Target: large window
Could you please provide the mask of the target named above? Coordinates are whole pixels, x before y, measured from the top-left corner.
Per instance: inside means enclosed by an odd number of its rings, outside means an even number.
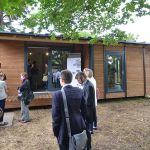
[[[116,92],[123,91],[124,89],[124,53],[118,52],[114,52],[106,51],[105,59],[106,61],[105,65],[106,77],[105,75],[106,83],[106,92]]]

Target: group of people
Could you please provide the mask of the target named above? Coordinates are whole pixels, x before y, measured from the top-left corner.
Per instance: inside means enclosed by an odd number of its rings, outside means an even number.
[[[30,86],[30,82],[28,78],[28,74],[25,72],[24,72],[20,74],[21,84],[19,88],[18,86],[18,99],[20,100],[21,110],[21,115],[19,121],[19,122],[24,123],[26,123],[30,121],[29,114],[29,103],[26,101],[28,100],[25,101],[26,98],[27,99],[27,93],[31,90]],[[8,122],[5,122],[4,119],[5,105],[6,99],[8,95],[8,91],[6,81],[6,76],[1,70],[0,72],[0,126],[7,126],[8,124]]]
[[[75,77],[78,82],[80,85],[79,87],[75,87],[71,85],[72,79],[72,74],[69,70],[65,70],[61,71],[60,78],[60,83],[65,92],[67,101],[69,116],[70,122],[71,132],[72,136],[74,134],[80,133],[84,130],[86,130],[87,138],[88,136],[87,145],[87,150],[91,150],[91,134],[93,134],[93,129],[97,129],[97,124],[96,107],[97,103],[96,94],[96,82],[93,76],[93,73],[91,69],[87,68],[85,68],[82,72],[78,72]],[[69,139],[66,120],[65,115],[63,100],[63,98],[61,90],[54,92],[54,94],[52,100],[52,115],[53,123],[52,123],[54,135],[55,135],[58,141],[59,146],[60,150],[68,150],[69,148]]]
[[[81,132],[85,129],[88,138],[87,143],[87,150],[91,150],[91,134],[93,134],[93,129],[97,129],[97,121],[96,108],[97,104],[96,89],[96,81],[93,76],[93,72],[90,68],[85,68],[82,72],[78,72],[75,77],[75,78],[80,86],[72,86],[71,84],[73,76],[70,70],[62,70],[60,74],[60,79],[59,77],[61,87],[64,89],[66,96],[68,106],[69,118],[70,120],[71,134],[76,134]],[[66,121],[64,109],[63,98],[61,90],[58,90],[53,94],[52,99],[52,121],[53,119],[52,125],[54,134],[57,138],[60,150],[68,150],[69,148],[69,139]],[[28,74],[26,72],[22,72],[20,76],[22,83],[20,87],[18,87],[18,93],[20,97],[21,109],[21,117],[19,121],[22,123],[26,123],[30,121],[29,114],[29,104],[24,101],[25,93],[29,90],[31,90],[30,86],[30,82],[28,78]],[[5,101],[7,97],[7,86],[5,81],[7,77],[3,74],[5,73],[0,72],[0,107],[4,113],[5,105]],[[0,126],[4,126],[8,124],[8,123],[3,121],[3,113],[0,117]]]

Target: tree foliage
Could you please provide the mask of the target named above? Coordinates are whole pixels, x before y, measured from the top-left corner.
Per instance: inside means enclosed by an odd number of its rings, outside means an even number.
[[[117,27],[122,24],[126,24],[129,22],[133,22],[135,17],[139,17],[147,15],[150,15],[150,5],[148,0],[24,0],[26,1],[18,0],[3,0],[3,5],[2,10],[6,12],[10,15],[14,15],[14,14],[22,19],[23,23],[26,27],[30,28],[35,32],[41,33],[42,29],[48,31],[50,35],[57,33],[62,33],[64,38],[78,39],[80,35],[80,32],[88,32],[92,35],[95,35],[95,38],[99,36],[104,39],[104,42],[108,41],[115,42],[119,40],[124,40],[128,38],[125,32],[119,30]]]

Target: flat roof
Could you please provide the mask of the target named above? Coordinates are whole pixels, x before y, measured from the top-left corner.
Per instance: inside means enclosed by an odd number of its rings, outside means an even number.
[[[24,33],[20,32],[10,32],[0,31],[0,36],[3,35],[11,35],[22,36],[29,37],[27,36],[38,38],[50,38],[49,34],[35,34],[32,32],[26,33],[22,32]],[[150,43],[146,42],[142,42],[130,41],[120,41],[119,44],[126,44],[141,45],[145,45],[149,46],[150,44]],[[79,40],[87,42],[86,43],[86,45],[88,41],[92,39],[92,37],[80,37]],[[65,40],[71,40],[69,39],[63,39],[63,35],[59,35],[54,37],[58,40],[62,39],[61,40],[67,41]],[[102,42],[102,40],[103,39],[99,38],[99,42]]]

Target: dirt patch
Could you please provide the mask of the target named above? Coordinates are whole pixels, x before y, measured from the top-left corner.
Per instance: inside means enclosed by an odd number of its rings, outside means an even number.
[[[95,130],[92,136],[92,150],[149,150],[150,148],[150,99],[139,98],[137,99],[128,99],[120,101],[114,101],[116,100],[111,101],[103,102],[98,103],[97,111],[98,121],[98,130]],[[52,121],[51,116],[51,109],[49,108],[47,109],[31,109],[30,114],[32,121],[27,124],[22,124],[18,122],[20,111],[18,110],[14,111],[15,115],[14,116],[13,126],[5,128],[0,128],[0,150],[58,150],[57,141],[53,134],[51,125]]]

